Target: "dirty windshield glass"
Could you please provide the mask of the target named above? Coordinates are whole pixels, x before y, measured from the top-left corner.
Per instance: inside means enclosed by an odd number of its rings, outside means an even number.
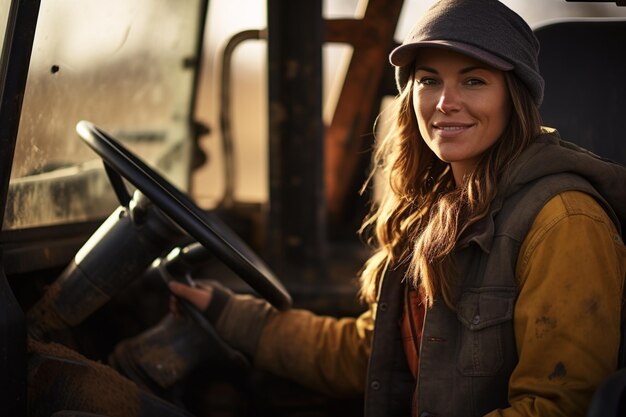
[[[99,159],[79,138],[74,128],[79,120],[88,120],[120,140],[171,181],[184,190],[188,185],[190,150],[190,129],[189,124],[202,2],[185,0],[113,0],[104,2],[95,0],[42,0],[22,110],[3,229],[11,229],[89,220],[108,215],[117,204]]]
[[[4,41],[4,38],[6,30],[6,26],[10,4],[9,0],[4,2],[0,3],[0,45],[3,45]]]

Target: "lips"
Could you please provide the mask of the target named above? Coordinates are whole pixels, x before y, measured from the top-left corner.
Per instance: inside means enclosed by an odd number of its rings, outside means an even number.
[[[445,126],[441,127],[436,127],[439,129],[445,131],[459,131],[465,129],[465,127],[461,126]]]
[[[464,132],[474,125],[470,123],[455,123],[447,122],[445,123],[434,123],[433,127],[441,136],[448,137],[455,136]]]
[[[451,122],[437,122],[433,123],[434,128],[445,130],[452,130],[466,128],[470,127],[474,124],[473,123]]]

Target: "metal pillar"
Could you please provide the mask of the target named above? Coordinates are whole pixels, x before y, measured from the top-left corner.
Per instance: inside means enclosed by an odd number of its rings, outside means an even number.
[[[292,271],[298,271],[299,281],[309,275],[313,277],[324,270],[326,229],[323,184],[323,142],[324,132],[322,120],[322,45],[324,36],[321,0],[298,2],[290,0],[268,0],[269,148],[270,194],[268,258],[284,280],[288,281]]]

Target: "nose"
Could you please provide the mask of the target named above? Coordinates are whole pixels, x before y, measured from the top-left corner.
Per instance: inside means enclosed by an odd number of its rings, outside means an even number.
[[[453,86],[449,86],[444,85],[441,92],[436,108],[439,111],[444,114],[449,114],[453,112],[459,111],[461,107],[461,102],[459,94],[457,90]]]

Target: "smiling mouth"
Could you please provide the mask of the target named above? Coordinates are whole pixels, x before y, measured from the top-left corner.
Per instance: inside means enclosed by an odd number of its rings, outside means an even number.
[[[470,126],[436,126],[436,128],[442,130],[442,131],[451,132],[463,130]]]
[[[463,134],[463,133],[474,126],[473,124],[434,124],[433,127],[438,134],[443,138],[447,138],[451,139]]]

